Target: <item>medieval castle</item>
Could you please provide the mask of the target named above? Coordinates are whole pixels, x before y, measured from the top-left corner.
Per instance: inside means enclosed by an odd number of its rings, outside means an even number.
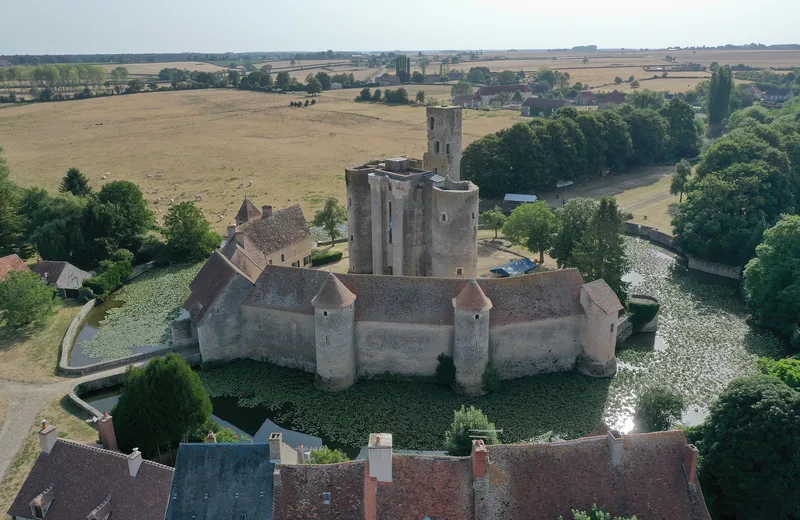
[[[359,378],[389,372],[411,375],[434,375],[440,353],[454,357],[457,388],[471,395],[483,392],[483,375],[490,360],[502,379],[576,369],[587,375],[605,377],[616,373],[615,349],[620,301],[603,280],[585,284],[578,270],[568,269],[504,279],[476,279],[478,187],[460,179],[461,139],[461,107],[432,107],[427,109],[428,149],[422,161],[402,156],[373,161],[346,169],[349,238],[350,273],[341,275],[303,268],[310,262],[309,232],[298,206],[275,212],[266,205],[261,212],[246,199],[222,251],[214,253],[190,285],[191,294],[185,305],[191,318],[173,323],[173,344],[197,342],[204,360],[258,359],[315,373],[320,387],[333,391],[348,388]]]

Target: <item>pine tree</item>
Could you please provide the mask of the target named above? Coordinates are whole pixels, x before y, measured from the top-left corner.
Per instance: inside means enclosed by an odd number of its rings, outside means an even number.
[[[59,189],[61,193],[69,192],[76,196],[81,197],[88,196],[92,190],[85,175],[78,168],[70,168],[62,179]]]
[[[730,99],[732,88],[732,76],[730,67],[726,66],[719,68],[712,76],[710,84],[708,102],[708,117],[710,125],[719,125],[729,114]]]

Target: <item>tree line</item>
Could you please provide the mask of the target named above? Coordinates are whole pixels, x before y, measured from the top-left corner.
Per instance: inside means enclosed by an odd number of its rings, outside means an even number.
[[[83,65],[61,64],[59,65],[44,65],[25,67],[16,66],[0,68],[0,84],[9,87],[50,88],[56,90],[71,90],[80,86],[97,88],[103,85],[108,76],[105,67],[94,65]]]
[[[639,108],[629,103],[618,109],[589,112],[579,112],[573,107],[558,109],[551,120],[535,119],[529,122],[522,122],[493,134],[487,135],[473,142],[465,149],[461,166],[461,177],[479,184],[483,196],[496,197],[509,192],[528,192],[552,189],[559,180],[574,181],[600,175],[606,170],[623,171],[631,167],[696,156],[700,151],[702,127],[695,118],[694,109],[683,100],[675,98],[666,103],[662,94],[659,103]]]

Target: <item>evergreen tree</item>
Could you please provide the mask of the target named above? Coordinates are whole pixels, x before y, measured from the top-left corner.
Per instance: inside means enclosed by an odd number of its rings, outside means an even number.
[[[408,56],[404,54],[398,54],[395,59],[395,68],[396,74],[402,83],[405,83],[409,81],[411,77],[410,66],[410,60]]]
[[[66,173],[60,184],[59,191],[63,193],[69,192],[76,196],[81,197],[88,196],[92,190],[85,175],[76,168],[70,168]]]
[[[731,70],[729,66],[723,66],[713,73],[710,83],[707,112],[710,125],[718,125],[729,116],[729,107],[731,94],[733,83]]]
[[[623,303],[627,300],[627,292],[628,284],[622,280],[622,276],[627,272],[629,265],[625,249],[623,226],[624,221],[615,198],[607,196],[601,199],[598,208],[581,240],[577,243],[573,251],[574,262],[587,282],[602,279],[611,287]]]

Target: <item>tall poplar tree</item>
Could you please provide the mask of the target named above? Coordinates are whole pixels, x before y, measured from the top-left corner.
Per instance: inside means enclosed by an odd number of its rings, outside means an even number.
[[[732,74],[729,66],[725,66],[719,68],[712,76],[710,84],[708,100],[708,116],[710,125],[719,125],[729,114],[729,108],[732,86]]]

